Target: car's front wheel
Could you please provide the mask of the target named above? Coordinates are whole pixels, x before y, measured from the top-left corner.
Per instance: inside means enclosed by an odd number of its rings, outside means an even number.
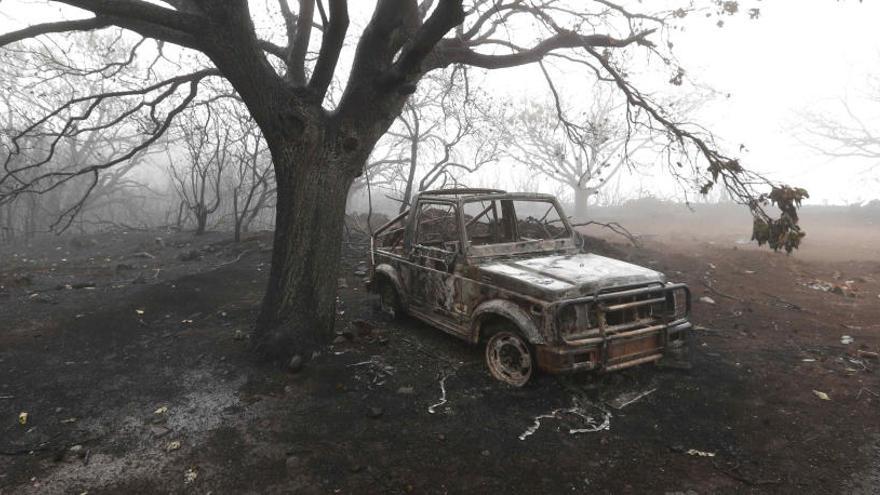
[[[493,377],[515,387],[522,387],[531,379],[535,366],[534,354],[528,342],[518,333],[506,330],[501,330],[493,334],[487,342],[485,352],[485,359],[490,372]]]

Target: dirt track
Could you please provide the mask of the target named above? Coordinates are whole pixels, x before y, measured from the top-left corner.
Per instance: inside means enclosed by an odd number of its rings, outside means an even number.
[[[489,379],[477,350],[412,320],[384,321],[352,273],[358,257],[351,253],[339,268],[349,287],[341,291],[339,330],[352,329],[356,338],[331,346],[297,375],[252,363],[246,332],[258,305],[267,266],[266,236],[258,236],[237,247],[215,233],[188,247],[188,235],[165,236],[166,247],[158,249],[153,234],[104,235],[79,250],[62,241],[3,251],[0,268],[0,493],[150,493],[154,492],[435,493],[488,492],[533,493],[751,492],[876,493],[880,490],[880,362],[859,355],[858,350],[880,352],[880,262],[823,262],[697,241],[670,249],[657,243],[638,250],[615,246],[619,256],[660,269],[716,303],[694,303],[694,322],[700,326],[694,369],[685,372],[648,366],[609,375],[542,376],[525,390],[511,390]],[[856,298],[811,288],[817,281],[839,286],[851,279]],[[573,407],[592,420],[565,411],[539,421],[539,427],[523,439],[537,416]],[[201,258],[186,263],[177,257],[194,248]],[[611,406],[648,393],[620,410]],[[29,412],[26,426],[16,422],[21,411]],[[63,288],[94,281],[96,288]],[[131,257],[144,250],[156,259]],[[448,402],[440,404],[442,381]],[[570,429],[599,430],[571,434]],[[855,341],[841,344],[843,334]]]

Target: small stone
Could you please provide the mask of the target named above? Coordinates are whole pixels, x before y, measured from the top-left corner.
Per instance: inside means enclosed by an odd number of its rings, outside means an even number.
[[[184,484],[190,484],[197,480],[198,474],[197,470],[194,468],[190,468],[185,471],[184,476]]]
[[[348,340],[345,336],[341,335],[337,335],[332,342],[334,344],[342,344],[347,342]]]
[[[378,407],[370,407],[367,412],[368,416],[375,419],[380,417],[382,416],[384,412],[382,408]]]
[[[43,294],[36,294],[31,296],[31,300],[37,303],[46,304],[57,304],[56,300],[50,296]]]
[[[157,425],[151,425],[150,430],[154,437],[160,438],[168,434],[171,430],[165,426]]]
[[[241,341],[245,340],[246,336],[245,332],[239,329],[234,332],[233,339],[237,341]]]
[[[446,440],[446,439],[445,435],[441,433],[437,435],[437,440],[441,441],[441,442]]]
[[[363,277],[367,275],[367,273],[365,270],[361,269],[358,269],[354,271],[353,274],[358,277]]]
[[[199,259],[200,255],[198,251],[193,249],[194,250],[189,250],[183,253],[178,256],[179,260],[185,262],[194,261]]]
[[[303,360],[301,355],[298,354],[293,356],[290,360],[288,364],[288,370],[293,373],[296,373],[302,370],[303,364]]]
[[[410,386],[406,386],[404,387],[400,387],[397,391],[398,394],[405,395],[412,395],[414,392],[414,388]]]
[[[704,297],[700,297],[699,301],[704,303],[712,305],[716,304],[715,300],[708,296],[702,296]]]
[[[490,455],[490,451],[488,450],[483,450],[481,453],[482,456],[487,457]]]
[[[68,450],[71,454],[75,455],[80,458],[84,458],[86,455],[86,451],[82,445],[72,445]]]
[[[288,470],[295,470],[300,467],[301,461],[299,457],[297,456],[289,456],[286,460],[286,466]]]

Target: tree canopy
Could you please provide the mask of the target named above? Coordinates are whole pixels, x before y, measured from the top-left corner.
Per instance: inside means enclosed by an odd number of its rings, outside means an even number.
[[[745,15],[756,19],[761,11],[736,1],[672,2],[652,11],[645,3],[604,0],[378,0],[368,6],[343,0],[308,0],[253,3],[242,0],[60,0],[51,3],[69,6],[59,18],[0,34],[5,56],[39,57],[50,64],[64,82],[83,77],[97,86],[72,87],[66,97],[17,115],[3,136],[4,169],[0,174],[0,205],[24,193],[45,191],[82,177],[88,178],[87,195],[103,172],[129,162],[155,145],[190,106],[208,105],[220,98],[240,99],[262,133],[273,160],[277,190],[277,212],[272,271],[258,327],[272,330],[264,340],[287,350],[295,345],[295,335],[332,328],[334,277],[324,269],[338,251],[346,193],[382,137],[400,114],[425,75],[441,69],[495,70],[552,60],[584,69],[622,95],[627,137],[640,128],[665,137],[664,156],[670,173],[704,192],[724,186],[733,198],[750,209],[755,219],[755,239],[776,249],[794,250],[802,237],[796,211],[806,191],[770,182],[718,148],[708,130],[688,123],[639,88],[630,75],[630,64],[660,64],[672,84],[682,84],[688,75],[674,58],[672,35],[685,19],[702,16],[722,25],[728,16]],[[73,163],[58,163],[58,143],[81,138],[84,132],[118,126],[136,131],[138,137],[116,152]],[[59,35],[108,29],[114,27],[136,35],[95,38],[95,47],[108,55],[102,64],[68,59]],[[12,93],[53,79],[37,69],[27,74],[8,74]],[[569,136],[576,141],[585,131],[579,123],[567,120],[561,109],[557,115]],[[546,85],[560,110],[565,97],[546,71]],[[775,219],[766,206],[775,205],[782,215]],[[174,57],[168,43],[183,48]],[[287,321],[295,330],[276,330]]]

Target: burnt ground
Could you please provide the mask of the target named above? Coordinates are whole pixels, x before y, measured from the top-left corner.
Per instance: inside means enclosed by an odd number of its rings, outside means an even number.
[[[340,290],[338,329],[348,333],[297,374],[253,362],[248,346],[249,322],[255,317],[268,265],[268,234],[256,235],[236,246],[222,233],[195,239],[185,234],[111,233],[2,248],[0,258],[0,493],[480,493],[641,492],[738,493],[878,493],[880,482],[880,363],[863,353],[880,351],[880,261],[821,261],[697,241],[674,246],[654,243],[639,249],[596,243],[597,249],[665,271],[671,279],[689,282],[697,299],[708,295],[715,303],[695,302],[693,319],[698,326],[693,369],[686,371],[648,365],[608,375],[541,376],[525,389],[510,389],[493,381],[483,367],[480,351],[409,318],[391,322],[379,315],[354,272],[363,253],[349,247],[339,269],[348,286]],[[557,411],[527,437],[536,417]],[[28,412],[26,424],[18,424],[20,412]]]

